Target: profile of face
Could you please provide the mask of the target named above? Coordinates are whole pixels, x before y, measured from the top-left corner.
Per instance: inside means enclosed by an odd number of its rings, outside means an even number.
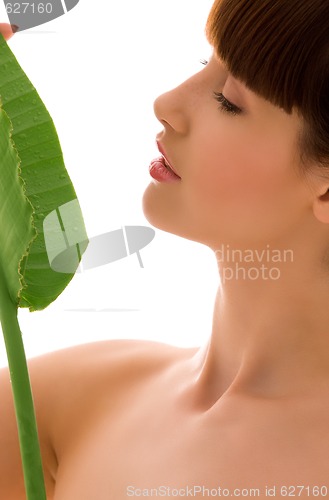
[[[153,180],[146,188],[143,198],[143,210],[147,219],[152,225],[161,229],[204,244],[215,250],[223,244],[229,244],[237,248],[264,247],[268,244],[285,245],[289,237],[296,228],[301,228],[312,212],[312,190],[301,174],[299,141],[303,123],[300,114],[295,110],[290,114],[254,92],[229,72],[223,60],[213,51],[211,58],[198,72],[176,88],[158,97],[154,104],[155,115],[163,127],[157,137],[169,161],[181,178],[178,182],[166,183]]]

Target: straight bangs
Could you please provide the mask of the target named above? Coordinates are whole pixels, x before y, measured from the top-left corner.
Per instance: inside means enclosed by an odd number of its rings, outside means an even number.
[[[249,89],[290,113],[295,106],[308,121],[321,118],[321,99],[326,98],[328,107],[328,76],[329,0],[216,0],[211,9],[206,26],[206,35],[209,42],[232,75],[244,83]],[[324,118],[329,122],[329,116]]]

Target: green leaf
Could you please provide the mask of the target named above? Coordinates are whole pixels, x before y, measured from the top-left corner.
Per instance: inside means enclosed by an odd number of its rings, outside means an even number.
[[[68,266],[69,272],[58,272],[51,267],[48,256],[43,225],[44,220],[53,210],[58,212],[59,207],[73,201],[75,216],[74,227],[78,226],[79,240],[79,254],[80,258],[88,243],[85,227],[75,191],[64,165],[63,156],[55,127],[48,112],[32,84],[25,74],[1,34],[0,37],[0,94],[3,108],[11,120],[13,127],[12,137],[20,159],[21,176],[25,185],[25,194],[32,206],[33,212],[33,225],[37,233],[28,251],[23,252],[20,264],[21,284],[17,297],[18,307],[29,307],[30,311],[43,309],[57,298],[72,278],[80,260],[76,259],[75,266]],[[7,244],[7,251],[13,248],[12,244]],[[3,235],[2,226],[0,230]]]

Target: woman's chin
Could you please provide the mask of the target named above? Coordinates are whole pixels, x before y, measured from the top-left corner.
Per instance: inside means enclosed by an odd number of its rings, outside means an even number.
[[[209,238],[203,229],[204,223],[197,221],[194,216],[189,210],[185,210],[180,202],[174,203],[174,197],[168,196],[168,192],[156,189],[153,183],[150,183],[145,190],[142,199],[142,209],[145,217],[152,226],[161,230],[183,238],[203,244],[207,244]]]
[[[145,217],[150,224],[156,228],[161,230],[168,231],[168,226],[169,222],[163,209],[154,197],[149,192],[147,187],[143,195],[142,202],[142,209]]]
[[[154,227],[161,230],[175,235],[184,237],[179,227],[179,219],[177,216],[177,210],[174,210],[172,204],[167,196],[163,197],[159,192],[155,192],[151,184],[146,189],[143,195],[142,202],[142,209],[145,217],[150,224]]]

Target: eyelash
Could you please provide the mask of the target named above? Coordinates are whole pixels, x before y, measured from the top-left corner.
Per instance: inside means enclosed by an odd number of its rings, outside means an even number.
[[[226,99],[224,95],[222,93],[218,92],[214,92],[213,94],[215,98],[219,103],[220,104],[219,108],[223,111],[232,115],[237,115],[241,113],[242,111],[241,109]],[[206,66],[208,63],[208,61],[204,59],[200,59],[201,64]]]
[[[232,115],[236,115],[241,114],[242,110],[234,104],[227,100],[223,94],[218,92],[214,92],[213,94],[215,98],[219,103],[220,104],[219,108],[223,111]]]

